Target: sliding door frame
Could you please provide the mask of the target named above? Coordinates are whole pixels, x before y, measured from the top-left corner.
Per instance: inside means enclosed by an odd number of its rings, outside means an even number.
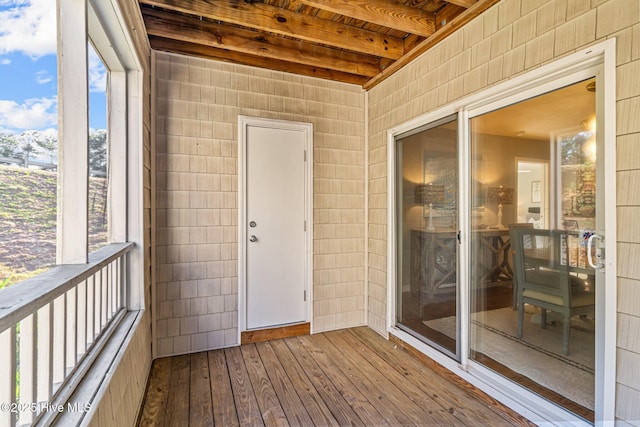
[[[615,39],[610,39],[462,99],[440,109],[415,118],[389,130],[387,134],[388,154],[387,300],[387,332],[407,343],[504,404],[536,423],[555,422],[581,423],[586,421],[494,372],[469,358],[469,319],[470,315],[469,284],[471,212],[470,187],[471,154],[469,120],[484,113],[596,76],[598,83],[598,138],[602,138],[603,150],[607,154],[604,159],[605,192],[604,209],[606,237],[605,244],[606,261],[605,280],[607,288],[598,294],[597,318],[601,321],[596,338],[596,376],[595,425],[613,425],[615,420],[617,275],[616,232],[616,50]],[[458,272],[459,278],[460,335],[459,340],[461,358],[459,362],[400,329],[396,325],[397,248],[396,221],[396,174],[395,141],[397,136],[453,114],[458,114],[459,190],[459,225],[461,232]]]

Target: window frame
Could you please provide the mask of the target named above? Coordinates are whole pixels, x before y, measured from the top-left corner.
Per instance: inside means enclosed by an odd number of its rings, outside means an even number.
[[[87,51],[89,40],[103,61],[108,73],[107,94],[108,178],[109,241],[113,243],[134,242],[135,246],[130,256],[129,283],[133,284],[127,290],[127,306],[129,310],[144,309],[144,278],[143,167],[142,163],[143,131],[143,69],[116,0],[58,0],[58,41],[59,155],[57,264],[83,264],[88,262],[88,178],[89,174],[88,153],[89,108],[88,55]]]

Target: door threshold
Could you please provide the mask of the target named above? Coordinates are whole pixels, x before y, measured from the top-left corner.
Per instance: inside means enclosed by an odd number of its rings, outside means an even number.
[[[266,341],[304,335],[310,335],[310,322],[302,323],[284,326],[275,327],[253,330],[245,331],[241,332],[241,344],[246,344]]]

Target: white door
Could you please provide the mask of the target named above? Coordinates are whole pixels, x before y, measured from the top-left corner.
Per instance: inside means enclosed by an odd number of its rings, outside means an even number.
[[[308,134],[308,125],[301,128],[283,122],[247,122],[244,127],[245,137],[245,223],[238,225],[244,228],[246,263],[245,279],[246,299],[246,330],[303,322],[307,320],[306,251],[306,147]]]

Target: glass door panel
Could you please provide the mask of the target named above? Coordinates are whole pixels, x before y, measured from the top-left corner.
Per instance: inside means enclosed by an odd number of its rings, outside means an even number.
[[[459,328],[458,305],[458,157],[457,118],[453,116],[397,137],[396,144],[397,177],[396,181],[397,207],[397,258],[398,262],[396,324],[400,328],[459,360],[458,333]]]
[[[588,244],[598,225],[597,186],[596,171],[603,158],[596,158],[596,137],[595,128],[596,108],[595,79],[591,79],[470,119],[471,145],[471,211],[470,284],[470,358],[588,420],[593,421],[595,356],[595,301],[596,271],[589,264],[589,256],[596,253]]]

